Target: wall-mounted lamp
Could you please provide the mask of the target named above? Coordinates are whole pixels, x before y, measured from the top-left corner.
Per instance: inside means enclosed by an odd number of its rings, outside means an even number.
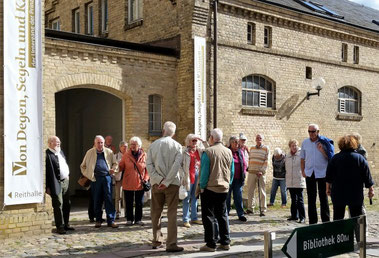
[[[317,79],[312,82],[312,87],[316,90],[318,91],[316,92],[307,92],[307,96],[306,97],[308,101],[310,98],[310,96],[315,95],[320,96],[320,92],[325,84],[326,83],[324,78],[321,77]]]

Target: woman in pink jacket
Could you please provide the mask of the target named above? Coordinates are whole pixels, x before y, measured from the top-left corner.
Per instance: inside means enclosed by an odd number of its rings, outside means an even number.
[[[148,181],[149,177],[148,173],[146,169],[146,153],[141,149],[142,143],[140,137],[132,137],[129,142],[130,149],[124,154],[119,164],[119,170],[124,172],[122,186],[124,193],[126,208],[125,212],[127,221],[127,225],[131,225],[136,224],[143,226],[142,217],[143,200],[144,192],[141,180]],[[133,212],[133,205],[135,202],[135,215]]]

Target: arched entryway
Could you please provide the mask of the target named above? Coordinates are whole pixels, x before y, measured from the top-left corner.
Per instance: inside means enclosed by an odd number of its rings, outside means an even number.
[[[70,191],[72,195],[80,194],[82,189],[77,183],[80,173],[80,165],[87,150],[93,146],[93,140],[96,135],[112,135],[113,139],[113,144],[117,147],[123,136],[123,100],[112,94],[100,90],[85,88],[66,89],[55,94],[56,114],[56,135],[61,138],[62,145],[62,149],[65,153],[70,167]]]

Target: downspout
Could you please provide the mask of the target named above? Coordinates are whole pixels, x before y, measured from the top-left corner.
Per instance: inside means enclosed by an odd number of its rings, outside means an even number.
[[[213,45],[214,51],[214,71],[213,75],[214,89],[213,93],[214,95],[213,112],[214,110],[213,118],[214,126],[212,127],[217,128],[217,49],[218,45],[217,36],[217,14],[218,0],[213,0],[214,16],[214,47]]]

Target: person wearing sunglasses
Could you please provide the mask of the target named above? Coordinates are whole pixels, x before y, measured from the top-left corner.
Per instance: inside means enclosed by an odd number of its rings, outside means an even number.
[[[330,215],[328,202],[328,198],[326,194],[326,181],[325,179],[328,162],[332,157],[334,153],[334,148],[333,141],[323,136],[319,135],[319,126],[316,124],[310,124],[308,127],[309,138],[305,139],[302,143],[300,157],[301,155],[301,167],[302,175],[306,178],[306,182],[308,201],[308,212],[309,224],[317,224],[318,220],[317,209],[316,205],[317,191],[319,196],[321,217],[322,222],[326,222],[330,221]]]

